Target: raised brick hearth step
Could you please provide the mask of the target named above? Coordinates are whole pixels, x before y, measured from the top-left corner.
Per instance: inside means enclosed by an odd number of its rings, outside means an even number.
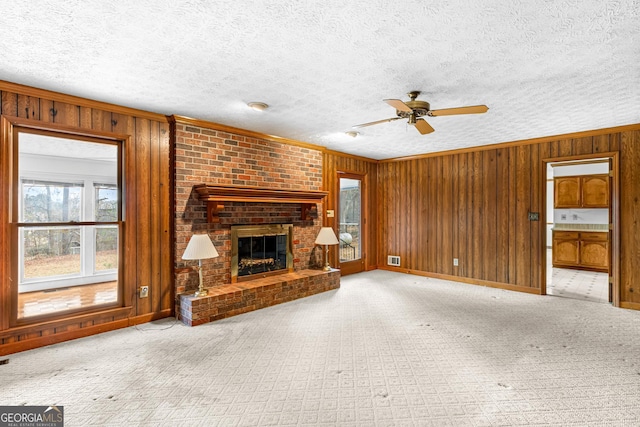
[[[194,297],[192,293],[179,295],[178,315],[184,324],[194,326],[289,301],[334,289],[340,288],[340,270],[332,270],[328,272],[319,270],[301,270],[301,271],[208,288],[208,296]]]

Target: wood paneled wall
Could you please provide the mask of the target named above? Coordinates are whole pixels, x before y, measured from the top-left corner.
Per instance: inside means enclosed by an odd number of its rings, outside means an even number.
[[[73,129],[86,130],[126,137],[124,173],[125,177],[124,200],[125,207],[124,244],[124,259],[120,261],[124,272],[124,299],[126,307],[60,320],[8,329],[7,290],[9,286],[6,272],[2,270],[0,301],[2,321],[0,331],[0,355],[87,335],[171,315],[174,307],[172,264],[172,169],[169,139],[169,124],[164,116],[0,81],[0,113],[5,117],[15,117],[43,124],[49,123]],[[139,299],[137,290],[142,284],[150,287],[148,298]],[[6,238],[0,241],[0,254],[12,251]],[[4,192],[1,209],[6,209]]]
[[[326,203],[325,210],[334,210],[335,217],[329,218],[323,213],[323,225],[333,227],[334,231],[338,232],[339,178],[339,172],[363,175],[363,184],[365,188],[364,201],[362,209],[365,222],[364,227],[367,233],[365,245],[363,249],[364,263],[365,270],[371,270],[377,268],[377,235],[379,228],[377,221],[378,188],[377,167],[377,161],[330,151],[325,151],[323,157],[323,190],[329,192]],[[337,246],[332,246],[329,253],[331,266],[339,266]]]
[[[618,152],[620,161],[619,179],[620,191],[620,275],[621,307],[640,308],[640,284],[638,280],[640,255],[640,125],[614,130],[586,133],[558,140],[548,139],[455,153],[395,161],[383,161],[378,164],[378,266],[386,269],[386,255],[401,256],[401,271],[446,276],[460,280],[535,293],[540,293],[541,285],[544,222],[528,220],[528,212],[542,212],[544,207],[542,196],[546,174],[542,159],[612,152]],[[459,266],[453,266],[453,258],[458,258]]]

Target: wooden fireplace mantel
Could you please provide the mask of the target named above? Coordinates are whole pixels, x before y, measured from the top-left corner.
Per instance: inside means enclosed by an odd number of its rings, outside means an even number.
[[[192,187],[197,193],[200,200],[207,202],[207,218],[208,222],[213,223],[219,222],[218,212],[224,208],[224,202],[280,203],[293,203],[301,205],[301,215],[303,220],[311,220],[311,210],[326,197],[328,192],[324,191],[285,190],[279,189],[268,189],[257,187],[245,186],[200,184]]]

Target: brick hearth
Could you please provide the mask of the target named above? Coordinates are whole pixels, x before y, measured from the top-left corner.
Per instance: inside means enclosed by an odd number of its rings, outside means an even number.
[[[284,274],[237,283],[213,287],[208,289],[209,295],[201,297],[194,297],[192,293],[179,295],[177,313],[184,324],[194,326],[252,311],[301,298],[326,291],[339,288],[340,284],[340,273],[338,269],[327,272],[320,270],[302,270],[297,272]]]

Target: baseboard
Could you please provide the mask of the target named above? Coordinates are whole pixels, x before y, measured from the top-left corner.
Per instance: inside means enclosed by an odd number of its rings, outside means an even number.
[[[640,303],[630,302],[620,302],[620,308],[636,310],[639,310],[640,312]]]
[[[71,340],[123,328],[128,327],[129,323],[128,318],[115,321],[71,331],[58,333],[53,335],[48,335],[1,345],[0,346],[0,356],[11,354]]]
[[[47,335],[0,345],[0,356],[6,355],[33,349],[88,336],[136,325],[146,323],[168,317],[173,315],[172,309],[166,309],[159,312],[136,316],[103,323],[97,325],[49,335]]]
[[[382,270],[391,271],[427,277],[440,279],[469,284],[473,285],[477,285],[495,288],[532,294],[541,295],[541,290],[538,288],[533,288],[491,281],[470,278],[420,271],[418,270],[406,269],[395,267],[386,266],[378,268]]]

